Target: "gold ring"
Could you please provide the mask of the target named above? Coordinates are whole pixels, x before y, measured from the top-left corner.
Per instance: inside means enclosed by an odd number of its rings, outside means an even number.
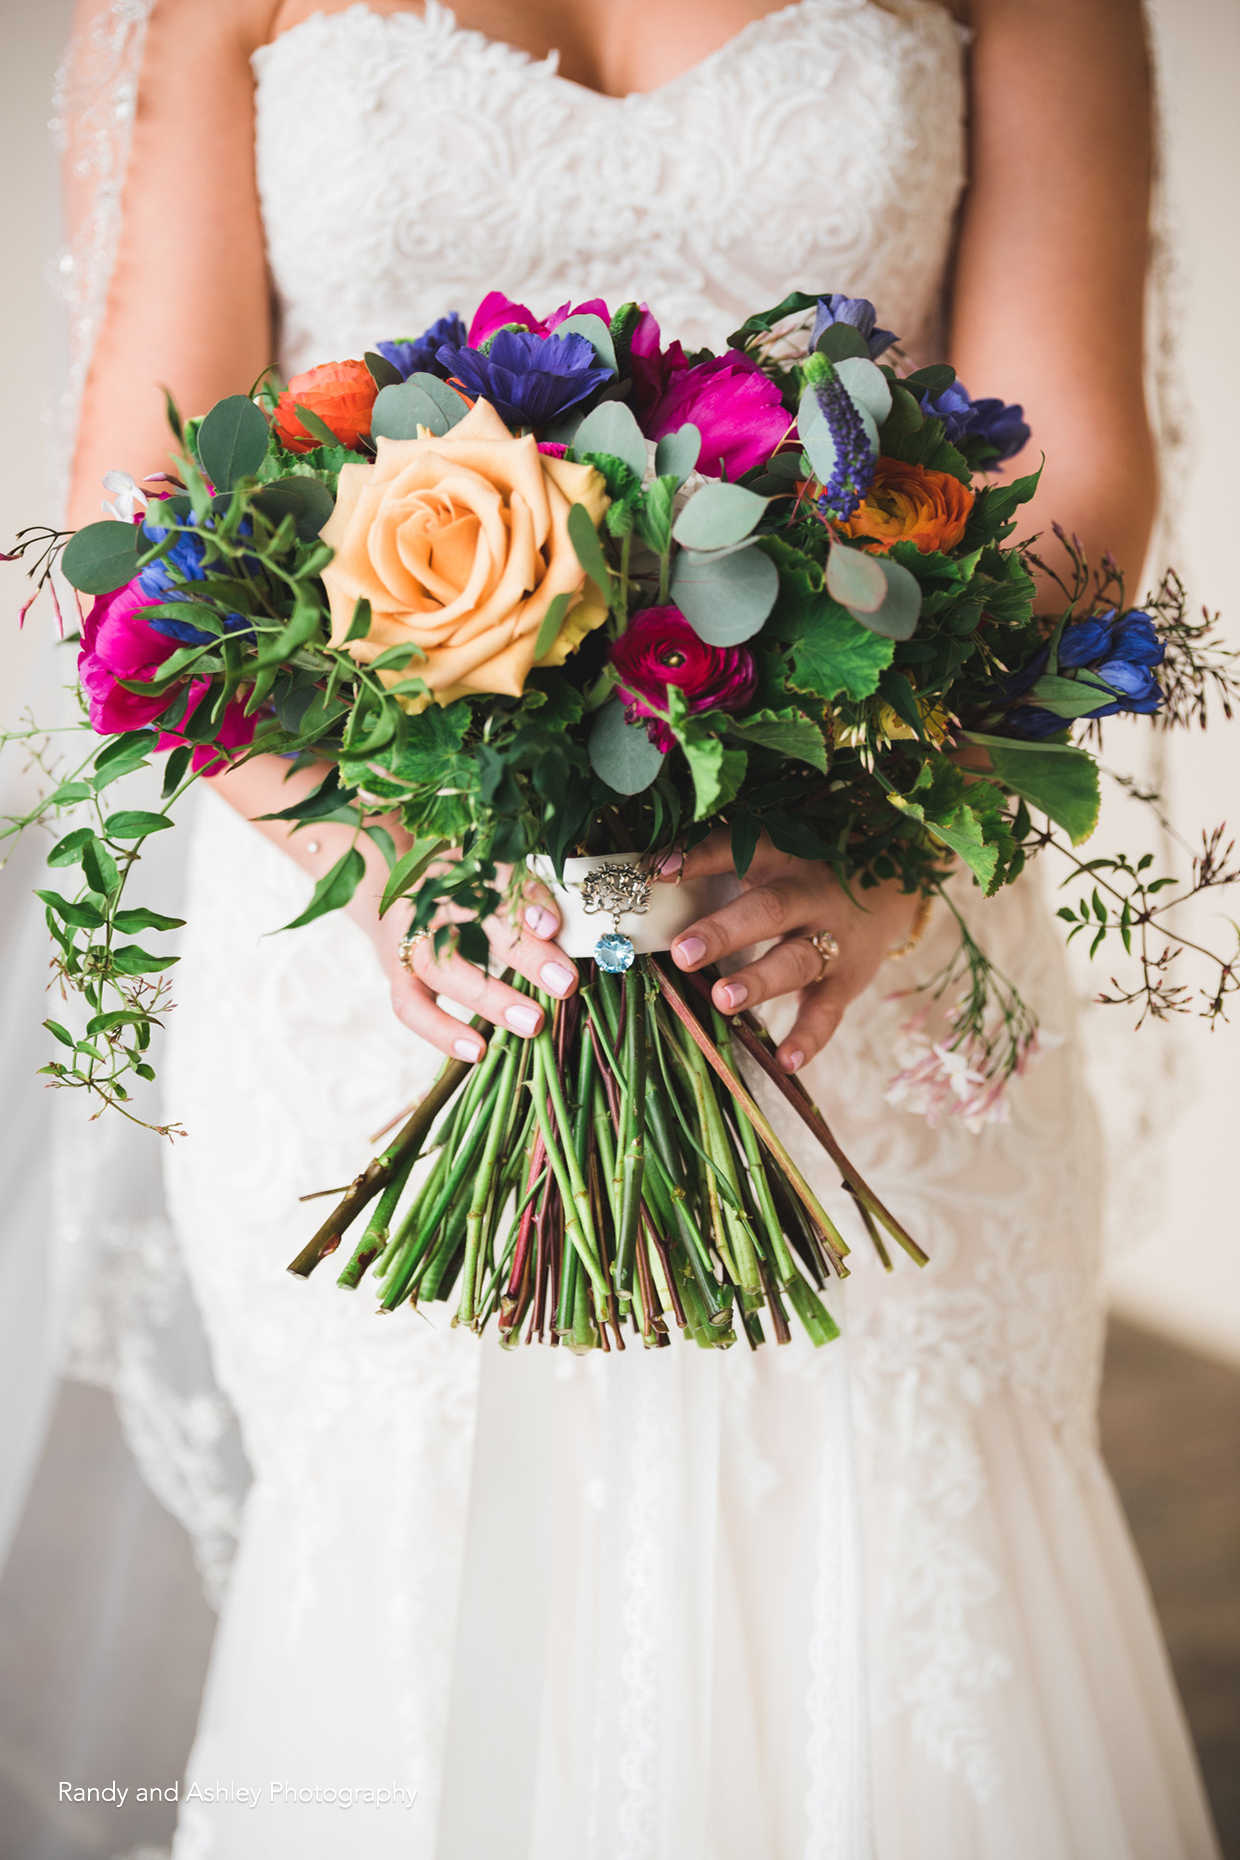
[[[809,935],[807,939],[819,956],[821,964],[818,981],[825,975],[831,963],[839,957],[840,947],[837,939],[831,931],[824,929]]]
[[[409,931],[402,937],[398,947],[398,959],[408,972],[413,973],[413,952],[422,943],[430,939],[431,932],[425,929]]]

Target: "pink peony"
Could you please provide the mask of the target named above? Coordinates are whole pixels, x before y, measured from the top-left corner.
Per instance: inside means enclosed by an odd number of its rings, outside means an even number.
[[[117,735],[150,728],[170,701],[170,693],[149,697],[126,689],[120,681],[147,682],[181,643],[157,630],[145,617],[145,609],[158,604],[145,595],[135,580],[111,593],[97,598],[83,618],[78,666],[80,682],[85,693],[92,727],[101,735]],[[214,745],[196,745],[191,762],[196,770],[218,761],[217,746],[244,747],[253,737],[257,719],[245,716],[242,703],[235,700],[228,705]],[[158,737],[157,748],[167,751],[185,740],[177,732],[164,732]],[[191,710],[207,687],[205,678],[191,685],[189,704]]]
[[[646,609],[634,615],[625,633],[611,646],[610,657],[619,674],[619,689],[630,723],[646,718],[649,737],[665,753],[673,746],[673,734],[660,714],[667,710],[669,688],[679,688],[691,712],[712,710],[739,711],[752,699],[756,688],[756,666],[752,655],[745,647],[717,648],[703,642],[677,607],[666,606]]]
[[[516,303],[500,291],[492,291],[484,298],[473,318],[468,331],[468,346],[477,348],[499,329],[509,325],[514,325],[544,337],[551,333],[570,315],[594,314],[610,325],[610,312],[603,300],[593,299],[577,305],[563,304],[546,319],[538,319],[525,305]]]
[[[645,435],[658,439],[691,422],[703,433],[698,469],[705,475],[734,479],[768,460],[794,424],[783,405],[778,387],[748,356],[734,349],[696,364],[689,361],[679,340],[662,350],[658,323],[644,309],[631,338],[630,365],[634,386],[634,408]]]

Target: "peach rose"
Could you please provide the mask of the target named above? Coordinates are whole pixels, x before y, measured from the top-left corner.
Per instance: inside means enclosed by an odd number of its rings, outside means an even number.
[[[898,541],[912,541],[922,554],[951,550],[962,538],[975,494],[951,474],[879,455],[872,484],[854,516],[837,526],[841,534],[869,545],[877,553],[885,553]]]
[[[388,683],[416,675],[441,705],[468,694],[493,693],[520,696],[532,667],[540,626],[557,594],[570,597],[558,633],[537,664],[559,665],[606,616],[606,603],[579,563],[566,527],[570,507],[581,502],[597,525],[608,503],[604,479],[594,468],[542,454],[533,436],[513,437],[489,403],[480,399],[446,436],[378,440],[376,461],[345,464],[340,473],[335,508],[321,535],[336,553],[322,574],[332,615],[331,643],[343,646],[359,599],[370,601],[371,623],[366,636],[346,642],[349,653],[364,664],[397,644],[415,645],[426,657],[379,674]],[[406,702],[410,710],[423,708],[428,699],[419,694]]]
[[[278,398],[273,419],[277,436],[286,449],[304,454],[324,443],[322,437],[309,431],[295,412],[299,404],[318,416],[344,446],[355,447],[359,439],[368,435],[378,388],[363,360],[349,360],[319,365],[290,379],[287,389]]]

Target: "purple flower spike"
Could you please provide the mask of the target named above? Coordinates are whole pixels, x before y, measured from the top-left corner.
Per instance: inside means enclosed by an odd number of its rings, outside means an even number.
[[[873,481],[875,466],[875,454],[858,408],[831,365],[812,382],[816,403],[830,434],[835,450],[834,468],[817,501],[820,514],[836,521],[845,521],[854,514]]]

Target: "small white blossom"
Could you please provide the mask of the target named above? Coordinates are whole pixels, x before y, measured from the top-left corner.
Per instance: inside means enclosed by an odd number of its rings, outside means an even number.
[[[149,498],[131,475],[120,470],[109,470],[102,480],[103,488],[111,494],[111,501],[103,500],[101,507],[105,515],[122,522],[132,522],[139,513],[147,508]]]

